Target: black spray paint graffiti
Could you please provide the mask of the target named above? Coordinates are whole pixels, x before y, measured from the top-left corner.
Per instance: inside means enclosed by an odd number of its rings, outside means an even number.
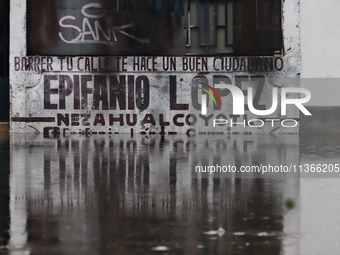
[[[82,21],[82,26],[81,28],[77,26],[69,24],[65,24],[64,21],[71,20],[76,20],[76,16],[69,15],[62,17],[59,21],[59,25],[64,28],[74,29],[78,32],[78,36],[70,40],[66,40],[61,32],[59,32],[59,37],[66,43],[71,44],[75,44],[96,43],[108,45],[113,47],[118,40],[117,39],[116,32],[120,33],[137,41],[144,44],[149,43],[149,39],[141,39],[134,36],[123,30],[129,28],[136,26],[133,22],[123,25],[119,26],[115,26],[105,10],[104,9],[102,13],[94,15],[87,12],[87,9],[101,9],[102,7],[101,3],[90,3],[82,6],[81,12],[84,17]],[[107,31],[104,31],[103,27],[97,19],[105,18],[106,25]],[[90,19],[96,19],[94,22],[94,29],[89,20]],[[85,39],[85,36],[92,36],[93,40]],[[100,31],[103,38],[104,39],[100,39]]]

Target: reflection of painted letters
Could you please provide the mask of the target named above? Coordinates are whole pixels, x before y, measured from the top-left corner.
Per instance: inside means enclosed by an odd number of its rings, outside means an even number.
[[[123,30],[127,28],[134,27],[135,23],[131,23],[119,26],[114,26],[110,18],[105,11],[99,14],[91,14],[87,12],[87,8],[92,10],[95,8],[99,9],[102,8],[101,3],[90,3],[82,6],[81,12],[84,17],[82,21],[82,26],[81,28],[75,25],[69,24],[65,24],[65,21],[70,20],[76,20],[76,16],[69,15],[62,17],[59,21],[59,25],[64,28],[73,29],[78,32],[78,36],[70,40],[66,40],[61,32],[59,32],[59,37],[66,43],[98,43],[113,46],[117,40],[116,32],[120,33],[124,35],[140,42],[141,43],[147,43],[150,41],[147,39],[139,39]],[[98,20],[94,21],[93,26],[88,19],[100,19],[105,18],[107,30],[105,33],[103,27]],[[91,36],[94,40],[85,40],[85,36]],[[100,39],[100,34],[102,35],[103,39]]]

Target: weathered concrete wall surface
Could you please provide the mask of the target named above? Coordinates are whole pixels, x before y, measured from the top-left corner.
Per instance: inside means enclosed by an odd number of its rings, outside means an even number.
[[[294,88],[299,87],[300,59],[299,16],[299,1],[284,1],[283,6],[283,25],[284,51],[283,56],[273,57],[169,57],[131,56],[127,57],[101,56],[60,56],[46,55],[42,56],[28,55],[26,38],[32,38],[31,34],[27,36],[26,3],[19,0],[12,0],[11,5],[11,45],[10,54],[11,70],[11,132],[28,132],[49,134],[86,133],[95,133],[104,134],[137,132],[142,133],[183,133],[192,134],[201,132],[210,133],[294,133],[298,132],[300,110],[295,105],[289,105],[286,112],[281,106],[282,96],[287,94],[295,100],[300,96]],[[263,116],[251,108],[250,102],[256,110],[271,110]],[[219,125],[214,125],[216,119],[224,119]],[[63,24],[57,17],[55,26]],[[252,99],[248,102],[247,97],[252,94]],[[230,91],[230,84],[236,91]],[[45,33],[41,37],[50,35]],[[234,93],[243,93],[238,96]],[[213,95],[216,102],[211,99]]]

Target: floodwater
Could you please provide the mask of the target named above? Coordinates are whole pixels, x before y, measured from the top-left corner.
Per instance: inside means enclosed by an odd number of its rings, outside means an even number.
[[[0,142],[0,254],[200,254],[340,254],[340,178],[321,178],[317,175],[305,177],[301,174],[226,173],[214,174],[196,172],[206,166],[236,166],[238,170],[243,166],[296,166],[321,162],[335,165],[339,161],[340,141],[339,137],[284,135],[236,135],[232,136],[204,135],[192,137],[178,135],[130,136],[115,135],[109,136],[72,136],[56,138],[46,138],[39,136],[13,134],[10,139],[2,138]]]

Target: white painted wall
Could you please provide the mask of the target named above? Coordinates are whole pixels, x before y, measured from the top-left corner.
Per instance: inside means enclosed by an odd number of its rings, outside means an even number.
[[[340,21],[339,17],[340,1],[336,0],[300,0],[300,6],[301,43],[302,63],[302,70],[301,77],[306,78],[322,78],[326,77],[335,78],[340,78],[339,62],[340,54],[340,49],[339,45],[340,37]]]
[[[336,0],[300,0],[300,24],[301,28],[300,32],[301,40],[301,78],[340,78],[340,49],[339,45],[340,37],[340,21],[339,17],[340,1]],[[340,80],[330,79],[317,80],[311,79],[301,79],[301,86],[307,88],[312,93],[312,99],[308,105],[311,106],[340,106],[339,96],[340,94]]]
[[[10,75],[11,90],[10,94],[11,102],[10,114],[11,118],[10,131],[14,132],[47,133],[52,131],[59,132],[66,132],[112,133],[116,132],[125,133],[133,132],[144,132],[151,130],[157,132],[163,124],[145,119],[146,113],[148,118],[155,118],[164,112],[171,115],[165,117],[165,121],[172,120],[167,130],[182,133],[190,131],[192,126],[186,123],[182,126],[172,119],[186,113],[187,109],[181,109],[170,106],[170,95],[176,99],[177,104],[184,104],[191,96],[191,86],[195,76],[203,71],[209,72],[208,83],[213,83],[213,75],[219,73],[233,77],[240,75],[264,74],[274,82],[265,86],[269,90],[263,90],[262,100],[261,104],[272,105],[270,87],[278,82],[274,81],[283,77],[295,78],[301,72],[299,26],[299,0],[288,0],[283,2],[283,32],[285,52],[281,58],[284,65],[271,71],[251,71],[244,69],[215,70],[212,64],[208,64],[210,69],[195,68],[191,69],[184,68],[182,57],[175,58],[178,68],[171,70],[162,67],[162,57],[155,59],[157,67],[152,70],[134,69],[134,58],[131,56],[125,59],[118,69],[117,59],[113,57],[107,57],[104,62],[107,68],[100,70],[99,66],[95,68],[85,68],[76,64],[83,61],[84,57],[69,57],[69,68],[64,61],[56,56],[50,56],[50,66],[37,68],[42,62],[47,62],[46,58],[37,56],[27,56],[26,47],[26,2],[22,0],[11,0],[10,45],[10,58],[11,62]],[[108,78],[109,72],[114,74],[125,75],[137,76],[145,75],[145,82],[150,83],[150,104],[141,109],[136,108],[121,109],[119,113],[106,107],[93,107],[93,95],[89,95],[88,100],[81,100],[87,103],[83,110],[76,106],[73,99],[78,97],[76,89],[70,94],[65,107],[56,106],[58,101],[57,93],[50,95],[49,90],[44,88],[46,79],[46,86],[54,89],[58,87],[58,81],[54,78],[56,74],[72,76],[77,75],[91,75],[93,82],[95,74],[99,75],[104,69],[107,73],[102,73],[104,79]],[[133,114],[138,117],[134,124],[130,126],[126,123],[110,122],[109,118],[124,117],[120,115],[116,117],[112,114]],[[243,127],[237,132],[259,132],[268,133],[274,129],[282,133],[288,130],[276,125],[261,129],[250,127]],[[83,122],[68,122],[72,115],[87,114],[86,118],[90,121],[91,127]],[[204,120],[197,124],[200,129],[195,127],[195,131],[211,131]],[[297,108],[292,108],[288,110],[287,118],[296,118],[299,113]],[[232,106],[231,104],[224,104],[221,113],[231,112]],[[294,87],[300,84],[286,81],[279,86]],[[190,108],[190,113],[200,116],[199,106]],[[177,94],[170,93],[170,80],[173,88],[178,85]],[[216,126],[214,132],[224,132],[226,127]],[[278,110],[269,118],[276,118],[281,116]],[[297,127],[295,131],[290,128],[288,132],[299,132]],[[248,120],[256,118],[255,116],[248,115]],[[214,58],[210,57],[208,61],[213,64]],[[68,120],[62,123],[60,117]],[[241,86],[254,86],[248,83]],[[44,102],[52,102],[53,108],[49,104]],[[235,126],[231,132],[241,126]],[[102,121],[97,123],[99,116]],[[210,106],[212,109],[212,103],[210,99]],[[33,57],[35,65],[33,69]]]

